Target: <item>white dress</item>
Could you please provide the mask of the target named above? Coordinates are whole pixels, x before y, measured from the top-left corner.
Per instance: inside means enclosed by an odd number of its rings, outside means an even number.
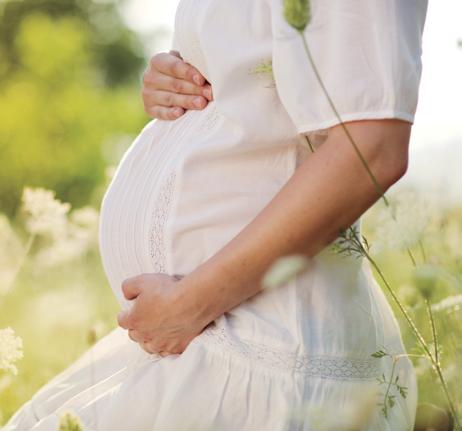
[[[349,429],[353,409],[366,404],[362,398],[372,386],[378,391],[367,430],[407,431],[413,428],[417,391],[414,370],[406,356],[397,361],[393,377],[391,357],[375,358],[370,355],[384,349],[395,356],[404,352],[398,324],[365,259],[338,255],[327,248],[312,259],[308,271],[275,290],[264,291],[219,318],[190,344],[183,354],[164,357],[150,355],[129,339],[126,332],[118,327],[35,394],[10,420],[3,431],[55,431],[61,413],[70,410],[79,415],[86,431],[168,431],[172,430],[277,431],[313,431]],[[174,46],[186,60],[197,67],[212,84],[215,99],[202,111],[190,110],[174,122],[155,120],[148,123],[124,155],[103,200],[100,229],[100,250],[108,280],[122,307],[128,306],[120,290],[123,279],[146,272],[188,274],[232,239],[278,192],[304,157],[311,157],[304,147],[304,133],[317,134],[337,122],[305,56],[300,36],[284,21],[281,0],[182,0],[176,12]],[[421,40],[427,7],[426,0],[311,0],[312,19],[305,32],[314,59],[343,119],[399,118],[413,123],[421,71]],[[380,411],[387,387],[376,379],[397,379],[409,391],[404,399],[392,384],[388,392],[395,400],[386,417]],[[253,73],[255,66],[272,59],[273,74]]]

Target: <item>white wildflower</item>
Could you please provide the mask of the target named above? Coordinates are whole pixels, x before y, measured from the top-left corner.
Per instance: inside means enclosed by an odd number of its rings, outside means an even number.
[[[69,220],[59,237],[55,238],[55,241],[48,246],[41,249],[35,256],[35,262],[39,267],[48,268],[63,264],[69,262],[78,258],[85,254],[91,247],[97,244],[98,234],[98,220],[99,212],[88,206],[73,211],[69,216]]]
[[[18,373],[15,363],[23,357],[23,343],[21,338],[15,335],[15,333],[12,328],[8,327],[8,328],[0,330],[0,370],[10,371],[14,374]]]
[[[457,294],[459,295],[453,295],[445,298],[439,302],[433,305],[432,306],[433,311],[438,312],[442,311],[453,312],[461,311],[462,309],[462,294]]]
[[[371,247],[376,253],[385,249],[402,250],[413,247],[422,239],[428,227],[433,214],[429,210],[430,208],[429,203],[419,198],[416,192],[410,191],[400,191],[393,200],[390,200],[390,206],[384,207],[378,215],[377,226],[375,233],[376,238]]]
[[[289,281],[306,268],[310,261],[305,255],[290,255],[288,256],[284,256],[276,260],[273,264],[267,271],[264,276],[262,282],[262,287],[269,289],[275,288],[284,284]]]
[[[23,191],[22,202],[22,208],[26,216],[26,227],[31,234],[44,235],[50,235],[55,237],[60,235],[65,227],[67,220],[66,216],[70,209],[70,203],[63,203],[55,198],[55,192],[41,188],[37,188],[33,189],[26,186]]]

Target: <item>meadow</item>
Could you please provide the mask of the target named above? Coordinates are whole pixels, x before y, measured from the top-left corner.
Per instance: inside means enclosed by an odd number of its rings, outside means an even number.
[[[42,189],[25,189],[22,203],[14,220],[2,215],[0,219],[0,276],[1,282],[0,329],[10,327],[22,341],[22,348],[17,345],[16,351],[24,354],[10,355],[9,368],[1,356],[9,353],[0,345],[0,391],[0,423],[6,419],[42,385],[72,362],[98,339],[116,326],[117,304],[105,278],[100,259],[97,240],[98,210],[92,207],[74,208],[56,199],[53,192]],[[437,201],[411,190],[401,190],[392,194],[391,201],[396,207],[396,220],[390,219],[381,202],[377,202],[362,218],[362,233],[367,239],[369,251],[433,351],[435,347],[432,323],[424,301],[429,300],[436,330],[439,357],[451,397],[457,409],[462,409],[462,379],[459,369],[462,347],[462,299],[461,288],[462,251],[459,245],[462,239],[462,208],[441,208]],[[429,361],[422,355],[422,351],[393,299],[388,296],[400,324],[407,350],[413,359],[419,378],[419,403],[437,406],[448,411],[447,401]],[[406,248],[411,250],[415,260],[426,263],[434,271],[423,286],[417,279]]]
[[[99,339],[116,326],[118,307],[102,268],[97,235],[100,202],[116,164],[136,133],[149,120],[143,111],[139,92],[142,72],[146,62],[141,41],[124,26],[114,2],[69,0],[24,0],[18,1],[0,1],[0,232],[0,426],[45,383],[70,364]],[[362,218],[362,238],[346,238],[340,253],[358,251],[375,262],[374,273],[395,311],[407,350],[414,363],[418,377],[420,406],[416,430],[430,430],[428,423],[439,419],[443,422],[452,415],[456,430],[462,409],[462,294],[462,204],[445,205],[439,198],[423,191],[397,187],[386,194],[392,206],[386,207],[381,199]],[[385,397],[385,408],[393,408],[393,397]],[[434,425],[435,430],[448,430],[444,425]],[[299,15],[294,14],[296,25],[300,26]],[[385,387],[394,387],[394,383],[385,381]],[[62,431],[79,428],[63,426]]]

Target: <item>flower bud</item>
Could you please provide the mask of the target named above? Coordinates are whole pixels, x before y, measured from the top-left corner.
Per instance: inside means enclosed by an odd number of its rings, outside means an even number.
[[[294,28],[299,31],[304,31],[309,22],[311,18],[311,13],[310,0],[284,0],[284,16],[287,22]]]

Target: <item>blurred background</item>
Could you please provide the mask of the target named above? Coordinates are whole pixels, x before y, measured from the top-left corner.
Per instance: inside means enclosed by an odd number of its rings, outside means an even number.
[[[143,111],[140,93],[142,74],[151,55],[170,48],[177,0],[0,0],[0,329],[11,327],[22,341],[17,353],[17,375],[0,362],[0,424],[45,382],[71,362],[85,349],[114,326],[117,307],[101,268],[96,235],[99,205],[115,166],[142,127],[150,120]],[[440,280],[433,300],[445,335],[448,376],[460,402],[460,380],[456,370],[457,358],[461,358],[460,326],[461,321],[462,161],[462,49],[462,2],[442,0],[429,4],[423,47],[423,70],[418,108],[412,134],[410,166],[407,174],[391,191],[403,205],[403,224],[426,238],[427,255],[449,275]],[[427,331],[427,316],[416,298],[416,289],[411,280],[411,270],[399,245],[384,246],[384,220],[375,206],[364,217],[364,229],[377,244],[377,258],[385,267],[415,317]],[[422,400],[444,405],[443,397],[431,390],[434,380],[427,364],[418,362]],[[33,219],[39,211],[53,212],[53,226],[37,226]],[[411,351],[416,343],[403,327],[407,346]]]

